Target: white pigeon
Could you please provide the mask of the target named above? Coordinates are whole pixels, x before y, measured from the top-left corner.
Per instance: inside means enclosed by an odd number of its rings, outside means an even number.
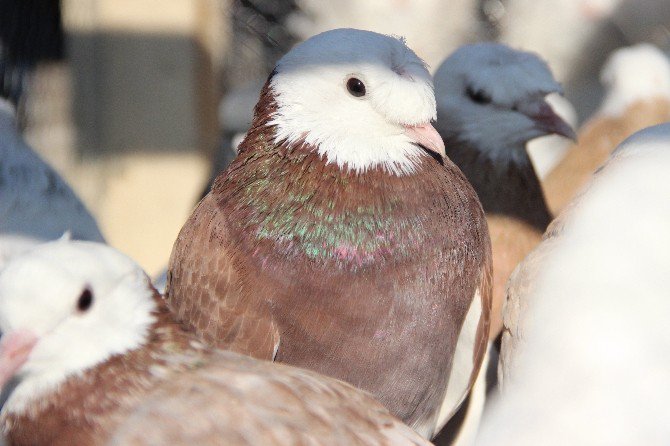
[[[662,98],[670,101],[670,61],[665,53],[653,45],[644,43],[618,49],[610,55],[601,72],[600,79],[607,91],[598,113],[599,115],[614,116],[619,116],[626,112],[629,107],[640,101],[647,101]]]
[[[670,123],[642,130],[625,141],[595,177],[587,190],[567,209],[560,228],[536,249],[543,255],[534,258],[536,270],[506,309],[506,337],[503,341],[504,392],[485,417],[477,444],[482,446],[495,445],[665,445],[670,437],[670,387],[667,380],[670,367],[670,332],[667,325],[670,312],[667,283],[670,266],[670,183],[666,180],[670,167]]]
[[[647,42],[668,47],[667,29],[670,23],[670,3],[666,0],[560,0],[505,0],[505,13],[501,20],[500,41],[515,47],[541,54],[547,60],[555,74],[563,81],[567,97],[576,108],[581,122],[594,113],[602,98],[603,90],[598,83],[598,74],[610,53],[621,46]]]
[[[14,108],[7,102],[0,98],[0,268],[12,257],[38,243],[59,238],[68,232],[71,238],[103,242],[104,240],[94,219],[64,180],[27,145],[18,131]]]
[[[598,25],[608,20],[615,13],[617,6],[625,0],[562,0],[560,7],[553,0],[506,0],[505,13],[501,20],[501,34],[499,39],[502,43],[540,53],[548,60],[553,70],[559,78],[565,79],[580,65],[580,53],[589,42],[599,31]]]
[[[413,48],[430,66],[436,66],[446,52],[454,50],[462,44],[476,40],[481,28],[478,19],[478,0],[451,0],[447,3],[443,0],[369,0],[364,2],[352,0],[343,0],[335,2],[328,2],[312,0],[297,0],[298,5],[303,13],[294,15],[288,23],[289,29],[303,40],[324,31],[336,28],[356,28],[405,37],[409,47]]]

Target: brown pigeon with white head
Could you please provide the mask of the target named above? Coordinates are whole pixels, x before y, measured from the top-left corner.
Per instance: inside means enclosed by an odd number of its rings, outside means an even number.
[[[429,444],[366,393],[340,381],[297,368],[258,360],[206,347],[174,321],[162,298],[156,293],[143,271],[130,259],[106,245],[89,242],[56,241],[42,245],[16,258],[0,274],[0,386],[8,397],[0,414],[0,424],[8,445],[204,445],[293,445],[297,444],[344,445],[389,445],[408,446]]]
[[[501,44],[482,43],[463,46],[447,58],[435,73],[435,86],[438,115],[437,128],[444,139],[447,155],[463,172],[475,189],[486,213],[492,243],[494,280],[491,338],[496,338],[502,326],[501,311],[505,284],[512,270],[539,241],[551,218],[545,202],[541,186],[526,149],[527,141],[552,133],[574,139],[574,130],[557,115],[546,101],[544,96],[561,91],[561,87],[554,79],[546,63],[534,54],[516,50]]]
[[[210,193],[200,202],[178,237],[170,259],[166,297],[177,317],[198,332],[205,341],[251,355],[308,368],[349,382],[370,392],[396,415],[426,437],[431,435],[449,381],[454,373],[468,377],[457,391],[465,393],[481,362],[488,333],[490,302],[490,247],[484,214],[475,193],[461,172],[444,155],[444,143],[430,123],[436,114],[431,78],[424,63],[400,39],[367,31],[341,29],[322,33],[295,47],[280,60],[262,90],[250,131],[239,147],[239,155],[217,179]],[[457,371],[451,364],[459,339],[467,339],[470,355]]]

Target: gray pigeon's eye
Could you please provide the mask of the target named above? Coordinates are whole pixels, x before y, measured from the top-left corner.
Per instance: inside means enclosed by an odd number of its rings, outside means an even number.
[[[347,88],[350,94],[356,97],[363,97],[366,93],[366,89],[364,83],[360,80],[356,78],[350,78],[347,82]]]
[[[91,306],[93,302],[93,294],[91,290],[87,286],[82,292],[77,302],[77,307],[78,311],[82,312],[86,312]]]
[[[491,102],[491,97],[482,90],[476,90],[471,87],[466,88],[466,92],[470,99],[476,103],[481,104],[487,104]]]

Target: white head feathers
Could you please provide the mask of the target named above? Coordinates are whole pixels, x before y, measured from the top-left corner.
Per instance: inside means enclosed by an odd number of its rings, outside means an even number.
[[[38,339],[26,361],[16,374],[19,382],[4,407],[4,411],[16,411],[68,377],[102,362],[114,354],[120,354],[142,345],[154,320],[154,308],[153,291],[145,274],[131,259],[107,246],[91,242],[61,240],[44,244],[14,259],[0,274],[0,329],[5,337],[16,332],[28,331]],[[83,308],[81,300],[90,294],[90,303]]]
[[[667,56],[651,44],[644,43],[620,49],[612,53],[601,72],[601,81],[608,91],[599,113],[617,117],[636,101],[651,100],[658,98],[670,100],[670,61]]]
[[[271,84],[277,99],[278,110],[272,122],[277,128],[276,141],[298,142],[303,138],[331,163],[360,172],[379,166],[398,175],[412,172],[417,157],[423,153],[404,132],[405,127],[427,124],[436,117],[436,107],[430,75],[423,61],[400,39],[371,32],[351,29],[336,29],[313,37],[295,47],[278,62]],[[348,91],[347,81],[353,77],[364,83],[365,95],[357,97]]]

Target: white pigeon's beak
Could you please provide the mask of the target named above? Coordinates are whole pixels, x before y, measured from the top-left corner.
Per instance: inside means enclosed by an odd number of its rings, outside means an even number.
[[[444,142],[435,128],[429,123],[417,126],[405,126],[405,133],[412,141],[428,150],[445,158],[446,154]]]
[[[34,334],[26,330],[19,330],[3,334],[0,340],[0,388],[3,388],[7,382],[11,379],[27,360],[38,339]]]
[[[561,118],[545,100],[541,100],[531,104],[525,109],[518,110],[535,122],[535,128],[539,131],[546,135],[555,134],[563,136],[573,141],[577,141],[577,136],[572,127]]]

